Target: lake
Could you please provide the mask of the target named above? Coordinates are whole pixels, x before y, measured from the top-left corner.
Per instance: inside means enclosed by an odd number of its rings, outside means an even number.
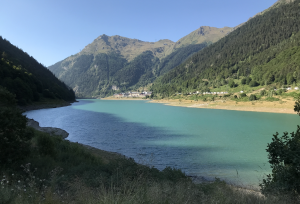
[[[285,131],[291,132],[295,131],[300,119],[298,115],[285,114],[206,109],[167,106],[162,104],[150,103],[146,101],[128,101],[85,99],[66,107],[36,110],[26,112],[27,117],[38,121],[42,127],[56,127],[64,129],[70,134],[68,140],[92,146],[107,151],[117,152],[133,158],[140,163],[156,167],[161,170],[168,166],[179,168],[189,175],[203,177],[209,179],[217,177],[234,184],[257,187],[266,173],[270,173],[266,150],[267,146],[272,140],[272,135],[279,131],[280,136]]]

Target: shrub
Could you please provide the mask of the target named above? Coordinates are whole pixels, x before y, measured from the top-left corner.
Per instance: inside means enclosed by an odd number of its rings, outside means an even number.
[[[268,97],[264,100],[272,102],[277,101],[281,100],[280,99],[272,97]]]
[[[272,141],[267,147],[268,156],[269,160],[272,170],[272,174],[267,175],[267,177],[260,185],[263,194],[269,194],[279,194],[277,195],[288,194],[294,196],[299,196],[300,192],[300,173],[299,169],[300,159],[300,128],[298,125],[296,132],[292,132],[290,137],[286,131],[282,137],[278,137],[278,132],[273,135]],[[300,115],[300,100],[298,99],[295,104],[294,110]]]
[[[249,101],[253,101],[258,99],[257,98],[256,95],[252,94],[251,94],[249,98]]]
[[[230,88],[232,88],[236,87],[236,85],[233,79],[231,79],[228,84]]]
[[[296,133],[292,132],[290,138],[286,131],[282,137],[278,137],[278,132],[274,135],[271,143],[267,147],[269,162],[271,166],[272,170],[272,174],[268,175],[266,179],[264,179],[262,184],[260,184],[263,194],[290,194],[299,195],[300,191],[300,174],[299,170],[300,158],[300,128],[298,125]]]
[[[37,140],[38,150],[40,154],[45,155],[53,156],[55,155],[54,142],[51,137],[52,136],[49,136],[45,134],[42,134],[38,136]]]
[[[255,87],[259,85],[255,80],[252,80],[249,84],[250,87]]]
[[[268,92],[264,89],[265,90],[261,90],[260,93],[261,96],[265,96],[267,93]]]
[[[15,96],[9,92],[4,88],[0,86],[0,164],[12,163],[18,160],[25,158],[30,152],[30,141],[32,137],[33,133],[32,129],[26,127],[27,120],[26,116],[23,116],[20,110],[16,107],[16,103]]]
[[[278,95],[280,95],[285,92],[285,89],[279,89],[277,92]]]
[[[240,96],[242,98],[248,96],[244,93],[241,93]]]
[[[241,80],[241,84],[245,85],[246,83],[246,78],[244,78]]]

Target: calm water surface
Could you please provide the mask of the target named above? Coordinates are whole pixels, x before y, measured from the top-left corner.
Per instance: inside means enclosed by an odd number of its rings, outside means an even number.
[[[213,178],[218,177],[230,182],[241,185],[250,185],[256,187],[265,174],[270,172],[266,151],[267,143],[271,142],[272,135],[278,131],[281,135],[285,131],[291,132],[296,130],[296,126],[300,123],[300,119],[298,115],[284,114],[251,112],[175,107],[141,101],[113,101],[90,99],[92,100],[81,100],[71,106],[58,108],[29,111],[25,113],[28,117],[36,120],[44,127],[59,127],[70,133],[68,140],[85,144],[109,151],[118,152],[132,158],[141,163],[155,166],[160,169],[170,166],[182,169],[186,174]]]

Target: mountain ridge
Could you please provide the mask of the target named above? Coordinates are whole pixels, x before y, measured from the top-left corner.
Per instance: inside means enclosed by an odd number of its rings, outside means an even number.
[[[135,39],[126,38],[118,35],[112,36],[108,36],[104,34],[98,37],[91,43],[86,46],[80,52],[52,65],[48,67],[58,78],[62,80],[74,90],[78,97],[92,97],[96,95],[101,95],[112,94],[111,90],[112,85],[122,86],[121,90],[134,89],[151,83],[159,76],[165,73],[181,63],[188,57],[212,43],[223,37],[231,31],[231,28],[227,27],[221,29],[207,26],[203,26],[176,42],[166,39],[155,42],[147,42]],[[88,77],[93,85],[86,83],[83,79],[88,80]],[[123,70],[127,70],[130,75]]]

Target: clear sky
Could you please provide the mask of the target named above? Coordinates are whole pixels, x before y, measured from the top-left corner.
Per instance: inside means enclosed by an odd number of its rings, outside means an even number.
[[[253,0],[249,1],[239,0],[129,0],[15,0],[0,0],[0,36],[8,40],[13,44],[22,49],[46,66],[49,66],[72,55],[77,53],[96,38],[103,34],[111,36],[116,35],[152,42],[162,39],[168,39],[176,41],[202,26],[208,26],[221,28],[225,26],[232,27],[246,21],[257,13],[266,9],[278,0]]]

